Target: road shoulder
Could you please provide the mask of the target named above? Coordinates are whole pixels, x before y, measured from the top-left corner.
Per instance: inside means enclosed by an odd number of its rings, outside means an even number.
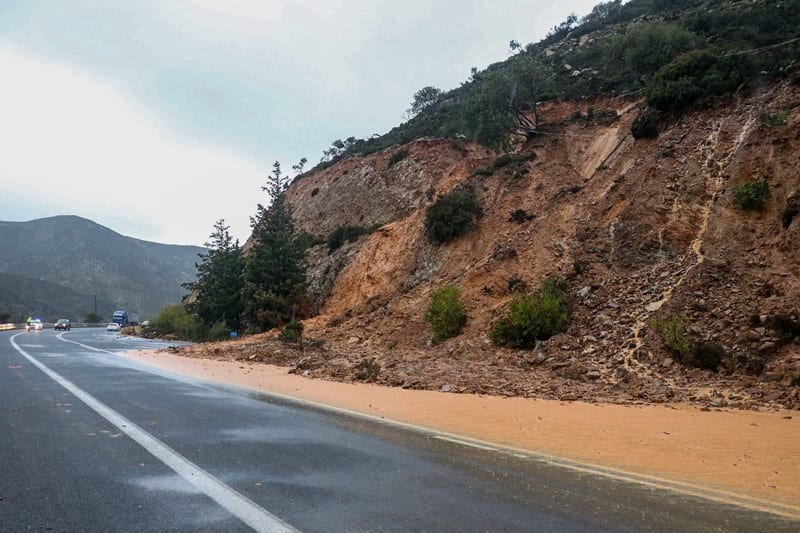
[[[684,405],[620,405],[443,393],[311,379],[287,373],[289,369],[272,365],[184,357],[160,351],[130,351],[124,356],[163,370],[252,389],[416,427],[482,446],[494,446],[564,462],[567,466],[605,473],[652,485],[773,512],[800,520],[800,413],[785,411],[762,412],[729,410],[706,410]]]

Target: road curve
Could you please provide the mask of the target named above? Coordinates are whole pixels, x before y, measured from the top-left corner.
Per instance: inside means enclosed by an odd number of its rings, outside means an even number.
[[[0,522],[2,531],[490,531],[798,531],[800,523],[783,517],[749,510],[583,472],[343,414],[158,371],[114,354],[133,349],[154,349],[164,344],[121,336],[98,328],[66,332],[0,332]]]

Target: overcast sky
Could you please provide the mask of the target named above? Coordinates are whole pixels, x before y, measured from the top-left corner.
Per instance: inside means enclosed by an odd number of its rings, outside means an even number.
[[[23,221],[63,214],[86,217],[125,235],[161,243],[203,245],[218,219],[225,219],[233,236],[243,243],[250,234],[249,219],[266,199],[261,188],[276,159],[287,172],[304,156],[313,167],[333,140],[382,134],[402,122],[415,91],[429,84],[448,91],[467,79],[473,66],[480,69],[508,57],[508,41],[536,42],[571,13],[583,16],[597,3],[593,0],[408,0],[400,3],[378,0],[4,0],[0,1],[0,221]]]

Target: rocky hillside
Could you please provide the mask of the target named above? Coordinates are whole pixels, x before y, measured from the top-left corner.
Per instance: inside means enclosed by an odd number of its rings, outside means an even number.
[[[546,104],[541,133],[518,147],[512,160],[466,140],[421,140],[363,157],[350,157],[296,179],[288,192],[299,226],[321,239],[344,226],[362,227],[366,234],[332,251],[326,243],[312,248],[309,279],[317,316],[305,321],[305,344],[302,350],[271,341],[269,334],[222,345],[195,347],[198,356],[218,354],[291,366],[304,375],[446,391],[569,399],[625,401],[691,401],[711,406],[800,408],[800,216],[800,84],[786,79],[713,106],[668,119],[655,139],[633,139],[630,125],[645,107],[642,99],[617,97]],[[551,272],[569,282],[571,320],[567,331],[524,351],[496,347],[486,339],[491,323],[506,312],[512,281],[533,289]],[[440,196],[466,183],[475,189],[482,212],[472,232],[440,247],[430,243],[424,232],[425,210]],[[462,334],[435,345],[424,317],[433,289],[456,284],[469,317]],[[676,321],[678,316],[692,342],[721,351],[721,363],[711,370],[680,362],[669,352],[653,321]],[[766,182],[769,196],[762,211],[737,208],[733,191],[739,183]]]

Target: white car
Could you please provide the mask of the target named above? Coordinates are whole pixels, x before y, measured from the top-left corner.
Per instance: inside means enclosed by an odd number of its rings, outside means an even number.
[[[120,324],[116,323],[109,323],[106,328],[107,332],[108,331],[118,332],[122,330]]]
[[[42,330],[43,328],[43,324],[41,320],[39,319],[32,319],[26,326],[26,330],[30,331],[31,330]]]

